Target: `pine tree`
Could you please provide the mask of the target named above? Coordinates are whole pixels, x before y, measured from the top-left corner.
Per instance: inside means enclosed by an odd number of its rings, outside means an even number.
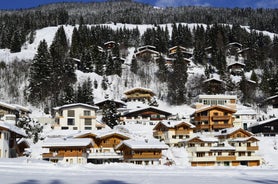
[[[32,62],[30,69],[29,86],[28,85],[29,93],[28,100],[33,104],[39,104],[37,103],[44,102],[50,95],[50,79],[52,64],[48,50],[47,42],[44,40],[40,42],[37,52]]]
[[[177,55],[175,60],[173,64],[173,70],[171,73],[169,77],[168,84],[168,100],[170,104],[176,105],[180,105],[186,103],[186,95],[187,91],[186,90],[187,74],[187,67],[186,63],[185,63],[181,52],[179,46],[177,50]]]
[[[103,114],[102,121],[112,129],[117,125],[118,125],[119,121],[119,117],[120,117],[119,113],[117,111],[116,107],[116,103],[112,100],[104,104],[103,111],[102,116]]]
[[[157,75],[160,81],[162,82],[166,82],[168,77],[168,71],[165,60],[161,54],[157,61],[159,69],[157,72]]]

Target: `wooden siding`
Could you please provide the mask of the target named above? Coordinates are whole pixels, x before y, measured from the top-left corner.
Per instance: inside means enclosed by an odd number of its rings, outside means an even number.
[[[236,160],[236,156],[217,156],[216,159],[216,161],[235,161]]]
[[[255,151],[259,150],[259,147],[257,146],[249,146],[248,148],[247,146],[247,151]]]

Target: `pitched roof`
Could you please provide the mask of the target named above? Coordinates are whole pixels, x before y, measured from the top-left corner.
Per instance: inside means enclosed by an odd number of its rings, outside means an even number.
[[[82,103],[75,103],[71,104],[67,104],[59,107],[54,107],[53,109],[55,110],[59,110],[67,108],[75,107],[79,106],[87,108],[96,110],[99,109],[97,106],[94,106]]]
[[[169,128],[173,128],[180,125],[185,124],[191,128],[195,128],[195,125],[191,124],[191,123],[180,120],[163,120],[157,124],[153,129],[157,129],[155,128],[160,125],[161,124],[162,124],[167,127]]]
[[[47,139],[46,139],[42,146],[43,147],[45,148],[50,147],[85,147],[91,144],[92,144],[92,140],[89,138],[49,138]]]
[[[278,116],[277,118],[273,118],[262,121],[257,122],[250,125],[248,128],[257,126],[269,123],[276,121],[278,122]]]
[[[130,115],[134,113],[144,112],[146,110],[151,110],[159,112],[163,114],[165,114],[169,116],[170,115],[171,115],[173,114],[169,112],[158,108],[157,107],[149,106],[147,107],[145,107],[133,109],[129,111],[125,112],[124,113],[123,115],[125,116]]]
[[[115,148],[118,149],[124,145],[132,149],[168,149],[168,146],[164,143],[154,139],[148,140],[137,140],[132,139],[128,140],[124,140]]]
[[[214,137],[202,136],[198,136],[194,137],[191,138],[187,139],[186,139],[180,142],[190,142],[194,140],[194,139],[198,140],[202,142],[212,142],[210,143],[214,142],[218,142],[219,140],[218,139]]]
[[[30,114],[31,110],[27,108],[17,104],[9,104],[4,102],[0,102],[0,106],[2,106],[9,109],[14,110],[20,110],[25,112],[29,112]]]
[[[235,109],[227,107],[228,106],[218,105],[211,105],[213,106],[208,106],[202,107],[196,110],[195,113],[197,113],[205,111],[212,109],[218,108],[221,109],[229,111],[234,113],[237,111]]]
[[[232,128],[228,128],[220,130],[220,132],[215,134],[217,136],[224,136],[233,134],[235,132],[240,130],[241,131],[245,132],[251,136],[252,135],[253,135],[252,133],[243,129],[239,127],[230,127]]]
[[[237,138],[230,140],[230,142],[246,142],[250,140],[260,141],[258,139],[252,136],[251,137]]]
[[[130,89],[124,92],[124,94],[128,94],[133,93],[137,91],[143,91],[149,93],[153,95],[155,95],[155,93],[150,89],[148,88],[137,87]]]
[[[15,133],[23,137],[27,137],[27,135],[24,130],[10,123],[5,123],[7,122],[0,121],[0,128],[2,128]]]

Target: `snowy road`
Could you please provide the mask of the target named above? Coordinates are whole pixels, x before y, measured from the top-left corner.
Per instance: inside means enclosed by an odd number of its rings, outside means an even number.
[[[221,184],[225,183],[234,184],[278,184],[278,168],[270,168],[272,167],[263,168],[259,167],[255,168],[239,167],[235,168],[217,167],[202,168],[182,167],[171,167],[161,166],[157,167],[151,166],[147,167],[125,164],[93,165],[89,164],[80,166],[64,166],[35,161],[27,163],[26,160],[15,160],[17,161],[0,160],[0,184],[74,184],[78,183],[87,184],[162,184],[196,183],[201,184]]]

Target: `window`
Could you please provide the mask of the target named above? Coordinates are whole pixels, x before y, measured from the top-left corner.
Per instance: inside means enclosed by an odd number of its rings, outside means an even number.
[[[92,127],[85,127],[85,130],[92,130]]]
[[[197,157],[204,157],[205,155],[205,153],[201,152],[197,152]]]
[[[92,125],[92,119],[86,118],[85,119],[85,125]]]
[[[73,130],[78,130],[78,128],[77,127],[73,127]]]
[[[67,124],[70,125],[74,125],[75,123],[74,119],[73,118],[69,118]]]
[[[85,110],[84,111],[84,116],[91,116],[91,111]]]
[[[70,128],[68,127],[61,127],[62,130],[66,130]]]
[[[218,152],[218,156],[221,156],[222,154],[222,152]]]
[[[73,110],[68,110],[68,117],[75,117],[75,111]]]

